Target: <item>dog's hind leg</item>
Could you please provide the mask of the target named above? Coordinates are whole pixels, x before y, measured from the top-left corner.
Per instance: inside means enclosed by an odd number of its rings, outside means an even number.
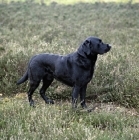
[[[29,99],[30,106],[34,106],[34,102],[32,98],[32,96],[34,92],[39,85],[40,82],[30,82],[30,88],[28,92],[28,101]]]
[[[41,96],[47,104],[54,104],[54,101],[48,98],[45,94],[46,89],[50,86],[53,80],[53,77],[52,76],[48,76],[48,75],[44,77],[43,80],[43,84],[40,90],[40,94]]]

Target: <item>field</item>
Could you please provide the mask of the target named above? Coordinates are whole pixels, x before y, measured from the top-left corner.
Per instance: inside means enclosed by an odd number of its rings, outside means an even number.
[[[87,1],[71,0],[58,0],[54,2],[47,0],[36,0],[20,1],[16,0],[12,1],[8,0],[0,0],[0,139],[5,140],[15,140],[19,139],[28,140],[52,140],[69,140],[73,139],[80,140],[84,139],[89,140],[139,140],[139,80],[139,20],[138,16],[139,10],[139,3],[135,0],[125,1],[115,0],[103,0],[97,1],[85,0]],[[48,96],[55,100],[55,105],[46,105],[39,95],[39,87],[36,91],[34,95],[36,106],[35,108],[31,108],[28,103],[26,95],[28,88],[28,84],[26,83],[20,86],[16,86],[16,81],[20,78],[25,71],[29,59],[33,55],[44,52],[62,54],[67,54],[75,51],[79,46],[88,36],[96,36],[100,38],[104,41],[112,45],[111,51],[105,55],[99,56],[97,62],[93,79],[88,85],[87,92],[87,104],[89,107],[96,106],[91,113],[87,113],[86,110],[82,110],[79,105],[77,110],[71,110],[71,88],[68,87],[56,81],[55,80],[47,91]]]

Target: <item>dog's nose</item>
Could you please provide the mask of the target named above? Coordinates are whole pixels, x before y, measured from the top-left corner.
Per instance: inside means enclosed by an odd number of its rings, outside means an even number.
[[[112,49],[111,48],[111,47],[108,43],[107,46],[108,50]]]

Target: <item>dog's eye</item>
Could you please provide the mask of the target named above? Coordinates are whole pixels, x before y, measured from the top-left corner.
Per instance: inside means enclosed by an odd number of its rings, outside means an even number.
[[[100,48],[100,44],[98,44],[97,47]]]
[[[103,40],[99,40],[100,44],[102,41]]]

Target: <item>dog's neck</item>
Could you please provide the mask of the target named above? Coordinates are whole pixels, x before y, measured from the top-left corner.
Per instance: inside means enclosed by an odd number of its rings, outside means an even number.
[[[92,63],[95,63],[97,59],[97,54],[94,53],[93,55],[92,53],[88,55],[84,52],[80,49],[82,48],[80,48],[77,50],[77,54],[84,58],[89,58],[87,59],[91,60]]]
[[[96,62],[97,58],[97,54],[92,54],[94,55],[90,54],[92,55],[88,56],[89,58],[92,62]]]

